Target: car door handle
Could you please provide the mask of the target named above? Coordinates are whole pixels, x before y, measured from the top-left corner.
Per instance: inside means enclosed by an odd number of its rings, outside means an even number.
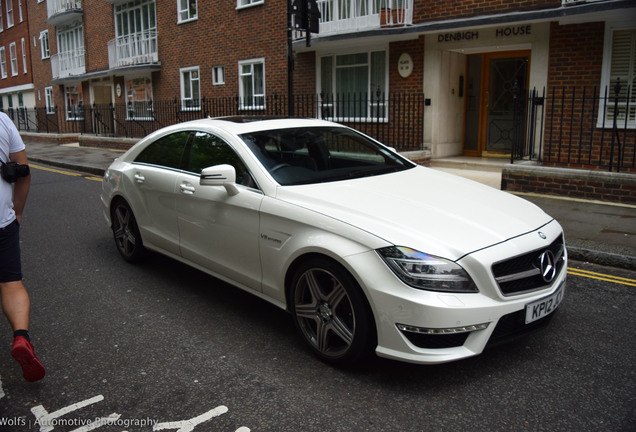
[[[184,183],[180,185],[180,191],[186,194],[194,194],[195,190],[196,190],[194,186]]]
[[[137,172],[134,176],[135,181],[138,183],[143,183],[145,182],[145,178],[142,174],[138,173]]]

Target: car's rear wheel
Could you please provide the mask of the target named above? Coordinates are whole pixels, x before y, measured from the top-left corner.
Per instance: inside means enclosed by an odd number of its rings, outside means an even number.
[[[124,259],[129,262],[136,262],[143,256],[144,252],[143,242],[141,238],[136,220],[132,211],[127,203],[121,199],[114,203],[111,211],[112,217],[112,229],[116,245],[118,250]]]
[[[290,308],[297,327],[305,340],[317,355],[324,361],[341,366],[349,366],[358,362],[372,353],[375,345],[375,328],[371,311],[362,291],[353,277],[337,263],[325,258],[315,258],[302,263],[294,272],[291,282]]]

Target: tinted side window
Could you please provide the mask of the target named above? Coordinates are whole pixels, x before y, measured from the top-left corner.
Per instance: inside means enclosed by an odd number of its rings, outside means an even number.
[[[246,168],[242,161],[232,148],[224,141],[218,137],[204,132],[197,132],[194,137],[189,156],[189,159],[186,164],[185,170],[198,174],[205,168],[216,165],[225,164],[231,165],[235,168],[237,177],[237,183],[242,183],[246,172]]]
[[[191,132],[178,132],[173,134],[163,137],[151,144],[138,155],[135,162],[161,166],[171,168],[179,169],[181,166],[181,161],[186,144]]]

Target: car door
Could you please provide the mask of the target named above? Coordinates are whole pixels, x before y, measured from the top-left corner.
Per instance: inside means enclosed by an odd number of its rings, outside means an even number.
[[[180,175],[177,182],[176,204],[182,256],[190,261],[251,289],[260,291],[261,265],[259,251],[259,211],[263,195],[253,182],[245,166],[232,147],[222,139],[212,134],[204,132],[196,132],[188,148],[184,167],[187,172]],[[240,193],[232,196],[222,186],[203,186],[199,184],[201,170],[207,167],[222,164],[233,165],[237,173],[237,183],[250,185],[245,187],[239,185]]]
[[[152,143],[139,154],[131,166],[131,171],[129,175],[136,197],[133,201],[133,210],[136,216],[141,235],[146,246],[157,248],[172,254],[179,255],[179,237],[177,221],[177,215],[175,211],[175,195],[176,185],[186,145],[191,135],[190,131],[181,131],[160,138]]]

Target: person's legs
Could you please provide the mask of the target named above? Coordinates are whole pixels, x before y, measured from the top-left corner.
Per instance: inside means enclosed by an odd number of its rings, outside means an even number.
[[[21,281],[0,283],[0,295],[2,302],[2,309],[10,324],[13,331],[20,330],[29,330],[30,302],[29,297],[25,287]]]
[[[19,239],[19,224],[15,221],[8,226],[0,229],[0,298],[2,309],[12,328],[14,337],[12,346],[11,355],[22,367],[23,377],[28,381],[32,382],[42,379],[46,373],[42,364],[36,356],[28,334],[30,311],[30,303],[29,296],[22,282],[21,261]]]

